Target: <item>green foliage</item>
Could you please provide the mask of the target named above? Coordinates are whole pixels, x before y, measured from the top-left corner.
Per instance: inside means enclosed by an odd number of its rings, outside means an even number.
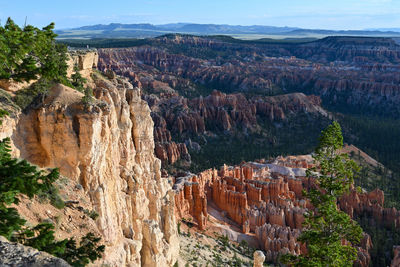
[[[353,245],[358,244],[362,236],[362,230],[358,224],[342,211],[338,210],[336,203],[338,198],[348,191],[353,181],[354,174],[358,169],[356,164],[345,155],[338,152],[343,147],[343,139],[340,125],[335,121],[322,132],[319,142],[313,157],[318,166],[307,170],[307,176],[315,180],[316,186],[303,194],[310,199],[316,211],[310,211],[305,215],[304,228],[298,240],[307,245],[308,254],[299,256],[289,255],[285,255],[282,260],[295,266],[352,266],[357,254]],[[346,240],[349,244],[342,245],[342,240]]]
[[[2,118],[9,115],[9,112],[5,110],[0,109],[0,126],[2,123]]]
[[[55,42],[56,35],[53,31],[54,27],[54,22],[48,25],[41,30],[30,25],[20,28],[9,17],[4,27],[0,27],[0,79],[12,79],[16,81],[28,81],[36,79],[40,77],[58,82],[62,82],[66,80],[67,62],[66,46]]]
[[[11,240],[20,243],[24,245],[33,247],[41,251],[44,251],[50,254],[55,255],[61,255],[64,253],[66,245],[68,241],[67,239],[60,241],[55,241],[54,232],[54,226],[49,223],[41,223],[30,229],[25,229],[25,230],[14,235]]]
[[[54,85],[54,82],[52,82],[46,79],[40,79],[40,80],[34,83],[28,87],[24,89],[22,89],[16,92],[16,94],[14,98],[15,103],[22,109],[24,109],[30,105],[36,97],[41,96],[42,96],[42,100],[43,102],[45,96],[49,93],[49,89]]]
[[[81,239],[79,246],[78,247],[75,240],[71,238],[66,244],[66,248],[64,253],[57,255],[64,259],[68,262],[73,266],[78,267],[85,266],[90,263],[100,258],[105,249],[105,245],[97,246],[97,245],[101,238],[95,237],[93,233],[89,233]]]
[[[19,160],[11,157],[10,152],[10,138],[0,141],[0,235],[10,238],[13,232],[21,229],[25,222],[25,220],[21,219],[15,209],[6,206],[19,203],[18,194],[24,194],[31,198],[41,191],[49,190],[53,182],[58,178],[59,174],[57,169],[54,169],[47,174],[33,166],[24,160]]]
[[[214,125],[207,125],[206,129],[216,134],[216,137],[207,137],[185,136],[185,133],[178,135],[172,131],[174,141],[179,142],[183,142],[189,138],[193,141],[198,142],[201,147],[201,151],[190,151],[192,162],[189,170],[195,173],[210,168],[218,168],[224,164],[238,164],[243,161],[250,161],[263,158],[267,159],[281,155],[287,155],[311,153],[313,148],[317,143],[318,133],[329,124],[329,120],[324,117],[318,117],[308,114],[298,114],[295,116],[290,116],[285,120],[278,123],[272,123],[267,117],[257,117],[258,124],[261,126],[259,132],[253,132],[249,131],[244,135],[239,127],[232,133],[225,133],[219,130]],[[303,125],[308,125],[307,129]],[[207,142],[203,142],[206,138]]]
[[[93,92],[91,88],[90,87],[86,87],[84,90],[84,96],[82,98],[82,102],[86,108],[87,107],[90,106],[93,102]]]
[[[45,203],[48,201],[55,207],[59,209],[63,209],[65,207],[65,203],[62,199],[59,193],[59,189],[55,186],[53,184],[45,191],[41,191],[37,193],[40,202]]]
[[[90,212],[87,208],[86,210],[85,208],[84,213],[90,217],[91,219],[96,220],[99,216],[99,215],[96,211],[92,210]]]
[[[72,84],[75,88],[77,90],[81,92],[83,92],[85,91],[84,86],[87,81],[85,78],[83,78],[79,71],[79,68],[77,64],[75,64],[74,67],[74,72],[71,76]]]
[[[371,264],[378,267],[383,266],[390,266],[391,262],[393,258],[393,246],[396,246],[400,244],[400,229],[393,226],[389,228],[385,227],[381,224],[377,223],[373,220],[371,224],[371,218],[373,218],[373,214],[369,213],[363,213],[360,217],[356,218],[363,230],[369,234],[371,238],[373,246],[369,251],[371,258]]]

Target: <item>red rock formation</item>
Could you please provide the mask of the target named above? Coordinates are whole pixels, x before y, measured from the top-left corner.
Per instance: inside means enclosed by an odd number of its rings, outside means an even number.
[[[180,144],[175,145],[171,139],[171,132],[182,137],[186,135],[203,135],[207,132],[230,131],[238,131],[239,127],[247,129],[250,131],[256,131],[260,127],[257,121],[257,116],[270,118],[272,121],[285,119],[288,113],[311,112],[323,112],[322,109],[314,104],[315,99],[306,96],[302,94],[294,94],[278,96],[274,97],[252,98],[248,100],[243,94],[225,94],[214,90],[210,96],[191,99],[187,99],[181,96],[175,96],[161,98],[153,96],[149,96],[145,97],[153,112],[152,116],[155,123],[155,130],[156,154],[160,159],[174,163],[177,159],[182,158],[188,159],[190,157],[185,146]]]
[[[277,225],[271,224],[266,224],[257,227],[255,232],[261,248],[266,252],[266,261],[276,261],[279,255],[289,253],[297,255],[301,253],[305,253],[306,251],[305,247],[296,242],[297,237],[300,235],[300,230],[296,229],[292,229],[289,227],[282,227]]]
[[[300,175],[305,175],[304,168],[293,172],[293,168],[283,167],[277,168],[276,164],[244,163],[239,166],[233,167],[223,166],[219,172],[215,170],[208,170],[196,175],[188,175],[176,178],[174,189],[176,193],[176,213],[180,219],[191,215],[202,230],[206,226],[207,202],[212,202],[220,209],[225,212],[227,216],[239,225],[244,233],[255,232],[257,228],[267,224],[285,228],[300,229],[303,221],[303,215],[306,203],[303,199],[296,199],[295,193],[289,190],[289,181],[300,179]],[[289,244],[284,242],[282,248],[286,248],[290,243],[289,250],[296,246],[291,240]],[[294,183],[300,186],[302,184]]]
[[[378,223],[380,223],[389,228],[394,226],[395,227],[400,227],[400,212],[395,208],[384,208],[384,191],[377,189],[371,192],[363,193],[359,193],[355,190],[351,191],[349,194],[344,196],[340,199],[339,204],[340,208],[353,217],[355,215],[361,216],[365,214],[369,217],[373,217]]]
[[[172,140],[170,131],[166,129],[166,123],[163,118],[153,114],[153,120],[155,123],[154,131],[155,151],[156,156],[163,162],[167,162],[171,165],[180,159],[183,159],[190,162],[191,158],[188,149],[184,143],[176,143]]]
[[[389,111],[397,108],[400,103],[400,79],[398,75],[400,58],[400,48],[392,40],[376,39],[367,40],[345,39],[339,37],[329,38],[313,43],[287,47],[281,44],[257,46],[252,47],[204,38],[193,40],[188,37],[179,40],[171,39],[157,39],[152,46],[118,49],[99,49],[100,60],[99,65],[100,70],[111,69],[122,75],[135,79],[139,79],[144,85],[151,89],[171,92],[180,88],[195,91],[192,87],[194,83],[217,86],[227,90],[248,92],[253,91],[267,93],[275,93],[277,86],[289,91],[294,88],[298,91],[308,92],[311,87],[314,93],[333,103],[352,105],[365,105],[372,109],[379,108]],[[220,52],[236,55],[225,60],[218,57],[202,58],[196,58],[190,53],[175,54],[161,48],[179,45],[188,49],[207,48],[216,53]],[[269,107],[268,112],[272,119],[282,117],[282,112],[278,110],[275,112]],[[156,79],[165,85],[157,85]],[[136,72],[144,73],[143,75],[133,74]],[[166,84],[170,89],[164,89]]]
[[[306,252],[306,247],[295,240],[300,233],[304,219],[303,215],[306,209],[312,208],[309,202],[304,199],[301,192],[303,188],[310,187],[312,183],[305,176],[305,167],[313,166],[313,159],[309,156],[304,156],[290,157],[278,157],[272,164],[254,162],[243,163],[238,166],[222,166],[219,172],[210,169],[197,175],[188,175],[176,178],[175,189],[176,214],[180,217],[192,216],[202,230],[207,225],[207,202],[212,202],[232,220],[240,226],[243,233],[255,233],[260,245],[266,252],[267,260],[274,261],[282,253],[292,253],[297,254]],[[360,195],[356,193],[341,200],[340,205],[346,212],[362,210],[364,203],[375,203],[379,206],[383,204],[383,194],[379,191],[373,191],[368,194]],[[360,266],[367,266],[370,261],[370,257],[368,252],[372,245],[369,235],[365,235],[358,250],[358,260],[356,264]]]
[[[208,186],[217,175],[215,170],[208,170],[201,173],[197,176],[190,174],[176,178],[173,188],[176,193],[175,196],[175,200],[176,214],[178,218],[184,218],[187,216],[192,216],[197,223],[199,228],[202,230],[205,228],[207,220],[208,215],[207,210],[207,198]]]

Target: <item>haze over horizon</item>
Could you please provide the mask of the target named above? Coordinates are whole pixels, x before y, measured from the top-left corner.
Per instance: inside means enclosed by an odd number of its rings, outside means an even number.
[[[241,25],[245,26],[249,25],[284,26],[314,29],[349,30],[359,30],[373,28],[400,28],[400,0],[365,0],[361,1],[349,0],[326,1],[322,3],[317,0],[301,0],[297,1],[289,0],[276,1],[264,0],[240,1],[233,0],[229,1],[225,0],[216,1],[206,0],[199,2],[189,2],[182,0],[172,0],[167,2],[160,0],[146,0],[140,1],[116,0],[107,4],[103,1],[81,1],[73,0],[66,2],[62,1],[56,2],[48,0],[38,1],[19,0],[13,1],[0,0],[0,18],[3,23],[9,16],[22,26],[27,15],[27,23],[41,27],[55,21],[57,29],[73,28],[83,26],[98,24],[121,23],[128,24],[141,23],[162,24],[183,22],[188,23]]]

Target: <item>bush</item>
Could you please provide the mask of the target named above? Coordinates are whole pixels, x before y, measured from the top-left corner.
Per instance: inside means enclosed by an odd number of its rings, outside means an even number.
[[[81,92],[83,92],[85,91],[84,86],[87,81],[86,79],[82,77],[79,71],[79,68],[77,64],[75,64],[74,67],[74,72],[71,76],[71,83],[75,89]]]
[[[37,100],[40,101],[44,102],[44,97],[49,93],[49,89],[56,83],[50,81],[46,79],[40,79],[40,80],[34,83],[30,86],[24,89],[17,91],[15,96],[14,98],[14,102],[22,109],[24,109],[30,105],[36,98],[40,97],[42,98]]]
[[[84,213],[90,217],[91,219],[96,220],[99,216],[99,214],[95,211],[94,210],[90,211],[87,209],[86,210],[85,208]]]
[[[82,102],[86,108],[87,107],[90,106],[93,102],[93,92],[91,88],[90,87],[86,87],[84,91],[84,96],[82,98]]]

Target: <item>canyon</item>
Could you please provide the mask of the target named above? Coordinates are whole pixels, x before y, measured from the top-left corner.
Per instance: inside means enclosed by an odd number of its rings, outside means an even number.
[[[220,170],[210,169],[197,174],[186,173],[176,177],[174,187],[175,192],[176,212],[178,218],[193,218],[199,229],[204,230],[210,227],[209,217],[215,215],[207,213],[212,206],[216,206],[220,213],[231,220],[231,227],[238,227],[242,233],[255,236],[258,242],[258,247],[265,251],[267,262],[277,262],[279,256],[288,253],[298,255],[307,251],[305,245],[296,241],[301,231],[305,212],[312,207],[308,200],[302,196],[302,191],[314,186],[312,179],[306,177],[306,169],[313,166],[312,156],[289,156],[276,158],[273,162],[246,162],[236,166],[223,166]],[[342,197],[339,201],[339,207],[352,217],[367,214],[376,223],[386,227],[400,227],[400,212],[393,208],[384,208],[384,193],[380,190],[375,190],[371,192],[358,192],[353,188],[350,193]],[[358,254],[357,266],[369,266],[370,260],[369,251],[373,245],[368,234],[364,233],[364,237],[357,248]],[[232,240],[238,242],[241,240]]]
[[[295,44],[236,43],[217,39],[186,36],[172,36],[156,38],[149,46],[142,46],[130,48],[100,49],[99,69],[111,69],[124,76],[139,76],[138,80],[149,78],[137,71],[154,73],[153,80],[166,83],[175,90],[186,85],[190,82],[222,88],[224,92],[240,91],[245,92],[254,92],[264,94],[274,94],[279,91],[288,92],[293,91],[317,94],[324,100],[334,105],[342,105],[361,106],[373,111],[376,105],[382,105],[383,111],[389,114],[389,110],[395,110],[398,115],[399,93],[398,78],[400,47],[392,40],[388,38],[372,38],[330,37],[310,43]]]
[[[82,103],[83,93],[61,84],[54,85],[44,97],[35,99],[28,108],[22,111],[12,103],[8,94],[13,95],[21,87],[1,83],[0,108],[10,112],[0,127],[0,138],[10,137],[13,156],[25,159],[41,168],[59,168],[64,182],[61,189],[69,204],[62,211],[25,198],[17,210],[35,224],[43,219],[60,220],[56,233],[60,237],[82,236],[90,230],[101,236],[106,249],[103,259],[95,263],[111,266],[171,266],[178,262],[185,264],[180,248],[201,239],[215,245],[226,242],[220,237],[225,235],[236,245],[244,241],[252,247],[263,251],[241,257],[246,260],[254,256],[254,266],[262,266],[263,262],[276,263],[281,255],[306,253],[306,246],[296,240],[301,232],[305,212],[313,208],[302,192],[314,186],[313,179],[307,178],[306,170],[314,165],[311,155],[288,156],[312,151],[320,130],[337,116],[324,107],[347,105],[351,108],[362,108],[369,112],[389,113],[396,116],[400,102],[398,72],[400,49],[392,40],[381,38],[327,38],[311,43],[291,44],[239,43],[216,38],[171,35],[152,39],[150,45],[127,48],[100,49],[96,51],[74,51],[70,53],[68,74],[73,72],[72,65],[77,65],[95,95],[90,103]],[[355,219],[366,217],[369,224],[385,229],[400,229],[400,212],[394,207],[385,207],[385,193],[379,189],[368,191],[355,187],[338,201],[338,207]],[[371,262],[371,252],[374,246],[369,234],[365,233],[357,248],[358,258],[355,266],[368,266]],[[364,153],[359,153],[376,167],[382,165]],[[98,219],[89,218],[85,211],[98,212]],[[395,248],[393,263],[398,261],[399,248]],[[235,248],[224,257],[233,257],[239,249]],[[180,233],[180,224],[185,224],[185,234]]]
[[[91,105],[83,105],[82,100],[83,94],[71,88],[59,84],[54,86],[43,100],[37,102],[25,113],[5,107],[8,111],[14,111],[10,117],[4,121],[1,132],[12,139],[13,153],[43,168],[59,168],[61,175],[67,177],[69,183],[78,184],[85,194],[88,208],[98,213],[99,217],[91,226],[94,232],[99,233],[106,248],[104,256],[99,264],[105,264],[111,266],[170,266],[175,263],[179,250],[179,246],[174,213],[174,195],[168,180],[161,178],[161,161],[154,156],[153,123],[147,103],[141,99],[140,89],[132,86],[129,82],[121,78],[109,80],[92,71],[92,61],[83,71],[91,72],[93,90],[95,99]],[[58,229],[64,236],[69,237],[74,233],[78,237],[86,231],[74,232]],[[29,213],[31,209],[27,209],[25,216],[29,218]],[[95,58],[90,52],[86,57]],[[65,212],[69,213],[67,206]]]
[[[157,156],[169,165],[181,161],[192,162],[193,170],[198,171],[202,168],[217,167],[225,163],[236,164],[243,160],[274,156],[280,153],[293,154],[311,152],[313,136],[307,137],[299,128],[294,128],[296,124],[311,125],[313,131],[319,132],[334,115],[326,110],[358,116],[382,116],[395,119],[399,113],[400,96],[400,82],[398,78],[400,46],[389,38],[331,37],[304,43],[249,41],[242,41],[227,37],[201,37],[185,35],[167,35],[161,37],[144,40],[144,44],[140,44],[133,47],[99,49],[99,69],[105,72],[110,71],[127,78],[135,85],[143,88],[144,98],[150,105],[155,124]],[[216,138],[227,147],[238,147],[242,142],[249,143],[246,137],[259,143],[252,148],[255,153],[243,152],[243,148],[228,152],[237,156],[233,159],[227,157],[213,165],[205,160],[206,154],[218,153],[210,144]],[[285,131],[295,131],[305,135],[306,143],[301,149],[283,147],[292,139],[283,137]],[[349,134],[350,142],[360,142],[359,137]],[[284,124],[284,130],[278,129]]]

